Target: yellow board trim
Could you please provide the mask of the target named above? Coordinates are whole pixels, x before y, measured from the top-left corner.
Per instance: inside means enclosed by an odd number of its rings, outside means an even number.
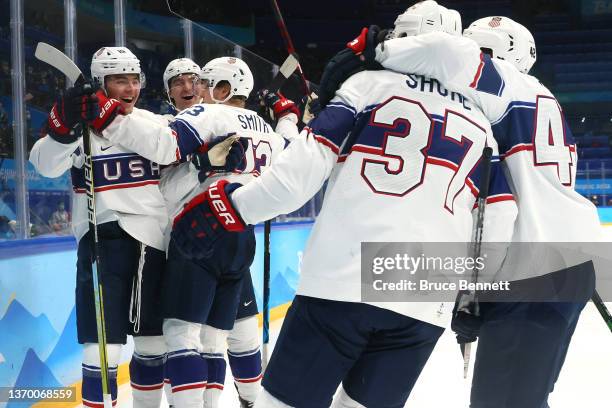
[[[289,302],[270,309],[270,322],[272,322],[284,318],[292,302]],[[130,381],[129,374],[129,363],[124,363],[118,367],[117,379],[118,387],[129,382]],[[74,387],[77,397],[77,401],[62,405],[66,408],[71,408],[80,406],[82,403],[81,397],[82,385],[82,381],[78,381],[68,387]],[[32,408],[58,408],[58,402],[42,401],[32,405]],[[259,328],[263,326],[263,313],[257,315]]]

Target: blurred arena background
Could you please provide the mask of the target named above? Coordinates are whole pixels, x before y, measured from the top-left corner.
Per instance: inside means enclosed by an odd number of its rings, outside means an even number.
[[[27,159],[33,143],[44,134],[43,124],[54,101],[69,85],[61,74],[34,58],[35,44],[44,41],[66,52],[87,75],[93,53],[102,46],[126,45],[138,56],[148,79],[137,106],[160,114],[171,111],[163,91],[162,74],[167,62],[186,55],[201,65],[218,56],[233,55],[246,60],[255,75],[255,89],[266,87],[287,54],[269,2],[259,0],[0,0],[0,387],[33,386],[80,386],[80,347],[76,342],[74,287],[75,241],[70,230],[72,188],[68,172],[58,179],[46,179],[37,174]],[[602,223],[612,225],[612,0],[439,0],[442,5],[461,11],[464,28],[481,16],[507,15],[528,27],[535,37],[539,57],[532,71],[559,99],[578,143],[579,155],[576,188],[597,205]],[[307,79],[317,84],[327,60],[358,34],[361,28],[372,24],[391,28],[395,17],[415,1],[409,0],[278,0]],[[555,406],[610,407],[607,387],[611,375],[609,334],[591,304],[580,324],[571,352],[557,392],[553,396]],[[320,193],[300,210],[277,219],[272,237],[272,305],[276,331],[298,284],[301,254],[322,199]],[[430,389],[420,385],[411,401],[418,407],[465,406],[468,390],[461,378],[461,364],[452,334],[448,334],[424,374],[424,383],[452,383],[452,390],[432,396]],[[260,309],[262,289],[262,252],[260,244],[252,272]],[[300,80],[295,75],[282,90],[293,99],[301,98]],[[129,394],[126,364],[120,366],[122,393]],[[449,358],[456,360],[451,371],[447,369]],[[130,349],[125,350],[122,362],[129,360]],[[612,237],[612,228],[606,228],[607,237]],[[31,405],[8,403],[8,407]],[[258,227],[258,241],[264,235]],[[44,401],[34,406],[46,407]]]
[[[170,108],[163,93],[162,73],[168,61],[181,56],[190,56],[201,66],[214,57],[231,54],[245,59],[255,74],[256,89],[265,86],[287,55],[268,1],[256,0],[223,1],[169,0],[173,10],[192,19],[185,20],[170,12],[166,0],[0,0],[0,239],[22,239],[44,235],[70,235],[68,224],[57,221],[71,215],[69,175],[53,180],[41,178],[27,162],[28,151],[41,133],[42,125],[54,100],[66,87],[64,76],[33,58],[36,42],[45,41],[63,50],[88,74],[92,52],[105,45],[126,45],[140,58],[147,77],[147,87],[143,90],[138,106],[156,112],[167,112]],[[462,12],[464,27],[477,18],[496,14],[509,16],[527,26],[534,33],[539,57],[532,72],[559,98],[578,142],[579,154],[577,189],[599,206],[603,222],[612,221],[606,208],[612,206],[612,0],[545,0],[523,1],[497,0],[488,1],[456,0],[441,3]],[[373,23],[383,27],[392,26],[395,16],[413,2],[394,0],[311,0],[307,2],[287,1],[279,2],[307,78],[316,84],[328,58],[343,47],[362,27]],[[313,218],[319,206],[319,198],[290,216],[278,221]],[[300,97],[299,81],[295,78],[283,88],[290,97]]]

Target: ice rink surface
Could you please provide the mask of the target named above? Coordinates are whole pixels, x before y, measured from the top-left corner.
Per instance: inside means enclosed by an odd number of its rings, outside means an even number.
[[[582,314],[571,344],[566,361],[554,391],[549,400],[550,408],[603,408],[612,407],[612,334],[605,325],[593,304],[589,303]],[[442,336],[419,379],[406,406],[412,408],[469,408],[469,387],[471,379],[471,369],[467,380],[463,380],[463,363],[458,346],[451,331],[447,330]],[[231,376],[228,375],[225,383],[226,387],[221,399],[221,408],[238,408],[238,402]],[[128,383],[120,387],[118,408],[131,408],[130,387]],[[283,321],[276,321],[271,324],[271,342],[275,341]],[[607,306],[612,309],[612,302],[608,302]],[[168,407],[164,400],[162,407]]]

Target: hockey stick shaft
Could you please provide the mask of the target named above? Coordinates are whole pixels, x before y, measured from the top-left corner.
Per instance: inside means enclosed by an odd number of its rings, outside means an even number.
[[[486,206],[486,201],[489,194],[489,189],[491,169],[492,148],[486,146],[483,150],[481,162],[481,174],[479,186],[479,191],[477,199],[477,211],[475,223],[473,230],[470,255],[475,259],[480,258],[484,225],[484,218]],[[469,293],[460,295],[458,302],[457,312],[461,312],[479,316],[479,306],[476,291],[470,291]],[[460,348],[464,362],[464,378],[467,378],[471,353],[471,343],[460,344]],[[475,284],[478,280],[478,269],[474,267],[473,274],[473,281]]]
[[[87,203],[89,230],[91,245],[94,255],[94,262],[92,266],[93,287],[100,362],[102,388],[104,408],[112,408],[112,397],[110,391],[110,383],[108,365],[106,334],[104,314],[103,295],[103,287],[100,277],[101,266],[96,215],[94,174],[91,147],[91,139],[89,129],[86,123],[82,123],[82,128],[84,159],[84,169],[87,194]],[[36,58],[54,67],[65,75],[75,84],[81,84],[86,80],[80,70],[72,60],[61,51],[43,42],[39,42],[35,52]]]
[[[277,2],[276,0],[270,0],[270,1],[274,14],[277,25],[280,31],[286,47],[288,54],[293,55],[297,55],[283,17]],[[303,91],[306,96],[310,96],[310,87],[302,69],[299,64],[297,68],[301,81]]]
[[[471,255],[475,260],[480,256],[482,241],[486,203],[489,191],[492,151],[491,147],[484,147],[481,162],[481,174],[479,186],[479,191],[476,203],[477,207],[477,212],[472,234],[470,257]],[[467,295],[461,296],[459,300],[458,311],[460,311],[478,315],[478,309],[475,291],[470,291]],[[478,269],[474,267],[472,278],[473,283],[478,282]]]
[[[263,342],[263,348],[262,357],[264,369],[267,364],[268,358],[269,332],[269,316],[270,280],[270,245],[271,221],[269,220],[264,223],[264,265],[263,306],[262,310]],[[297,58],[291,53],[280,67],[277,74],[266,88],[268,91],[274,93],[280,90],[285,81],[290,77],[299,65]]]
[[[269,330],[270,306],[269,308],[270,292],[270,245],[271,225],[271,221],[269,220],[264,222],[264,268],[263,307],[263,353],[262,357],[264,369],[268,362]]]
[[[597,291],[595,291],[591,299],[611,332],[612,332],[612,316],[602,299]]]

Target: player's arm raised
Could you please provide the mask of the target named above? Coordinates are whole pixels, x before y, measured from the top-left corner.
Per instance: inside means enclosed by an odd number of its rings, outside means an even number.
[[[47,121],[48,134],[35,143],[30,153],[29,160],[44,177],[58,177],[73,166],[74,154],[81,144],[79,122],[93,120],[98,114],[98,100],[94,97],[90,97],[92,92],[89,84],[83,84],[68,89],[64,95],[59,97],[50,112]]]

